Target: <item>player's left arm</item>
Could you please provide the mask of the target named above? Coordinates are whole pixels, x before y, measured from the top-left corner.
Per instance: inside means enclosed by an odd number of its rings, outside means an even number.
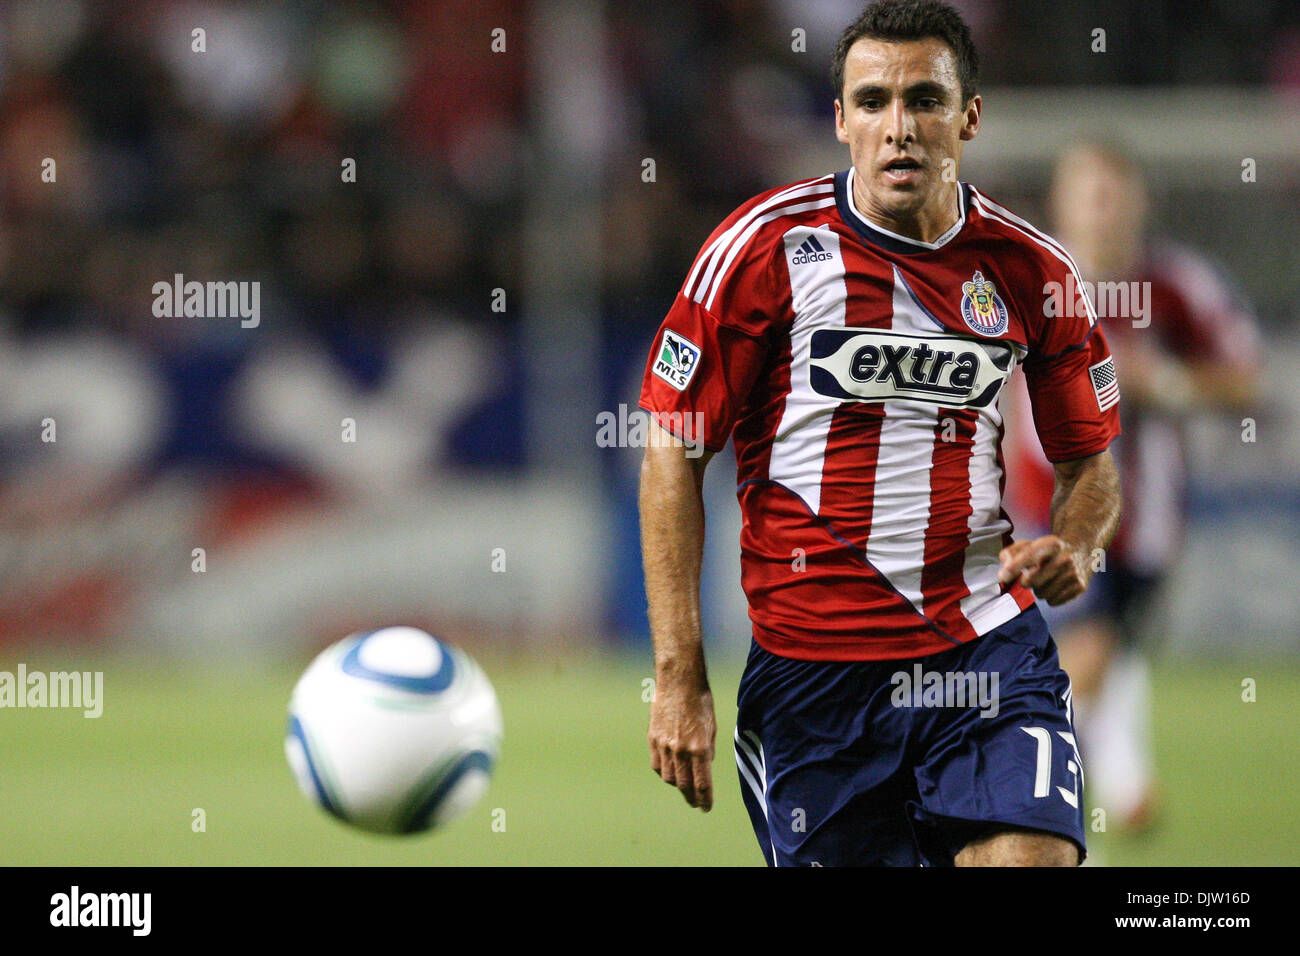
[[[1122,506],[1118,470],[1108,448],[1091,456],[1055,464],[1055,486],[1052,503],[1052,534],[1031,540],[1016,541],[1000,553],[999,581],[1005,585],[1019,577],[1020,583],[1053,606],[1072,600],[1083,593],[1097,564],[1095,556],[1109,545],[1117,529]]]
[[[1255,363],[1239,360],[1228,360],[1215,356],[1204,358],[1183,358],[1144,344],[1137,346],[1128,345],[1118,361],[1124,370],[1123,381],[1125,400],[1137,405],[1175,414],[1183,414],[1199,409],[1228,412],[1248,411],[1259,402],[1259,372]]]
[[[1159,259],[1169,280],[1160,301],[1163,335],[1129,335],[1119,362],[1124,370],[1121,381],[1127,401],[1168,413],[1183,414],[1195,411],[1242,412],[1258,406],[1260,373],[1263,362],[1263,344],[1256,315],[1247,300],[1234,287],[1232,280],[1216,265],[1190,249],[1163,246]]]

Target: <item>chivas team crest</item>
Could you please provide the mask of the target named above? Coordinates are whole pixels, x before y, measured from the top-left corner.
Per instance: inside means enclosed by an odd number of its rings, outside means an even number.
[[[1003,302],[996,292],[994,284],[986,280],[980,271],[975,271],[972,280],[963,284],[962,289],[961,313],[966,324],[971,330],[982,336],[999,336],[1006,331],[1009,323],[1007,311]]]

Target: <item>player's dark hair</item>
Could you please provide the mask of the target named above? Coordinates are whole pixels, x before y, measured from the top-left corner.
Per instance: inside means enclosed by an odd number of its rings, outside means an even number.
[[[967,24],[956,10],[940,0],[877,0],[868,6],[858,19],[848,26],[839,39],[832,58],[831,77],[836,99],[841,99],[843,92],[845,63],[849,50],[857,40],[864,38],[895,42],[917,40],[934,37],[943,40],[954,52],[964,106],[977,93],[978,55]]]

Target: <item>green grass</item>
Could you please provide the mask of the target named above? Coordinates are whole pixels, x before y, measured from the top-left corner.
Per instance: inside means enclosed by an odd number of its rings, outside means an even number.
[[[1165,664],[1155,671],[1155,754],[1164,809],[1156,827],[1142,838],[1097,833],[1089,841],[1106,865],[1215,865],[1296,865],[1300,860],[1300,820],[1296,813],[1300,788],[1300,744],[1295,731],[1295,707],[1300,701],[1300,672],[1294,664],[1232,664],[1190,667]],[[1248,676],[1257,682],[1257,701],[1249,703],[1242,701],[1242,680]]]
[[[120,660],[103,661],[105,706],[99,720],[60,710],[0,710],[0,864],[5,865],[429,865],[757,865],[762,861],[741,802],[730,746],[739,664],[715,666],[712,676],[720,720],[717,805],[708,816],[692,810],[650,772],[645,740],[648,705],[640,698],[649,663],[566,659],[542,664],[484,660],[500,694],[506,722],[506,748],[487,798],[464,818],[431,835],[387,839],[351,831],[306,802],[291,779],[282,749],[285,707],[297,668],[222,671],[168,670]],[[1168,803],[1162,826],[1145,843],[1099,834],[1093,845],[1107,864],[1286,864],[1300,857],[1300,824],[1294,812],[1300,773],[1291,707],[1300,699],[1300,670],[1232,665],[1191,668],[1157,667],[1157,754]],[[1258,703],[1240,702],[1241,677],[1259,680]],[[206,812],[206,832],[192,832],[192,810]],[[494,810],[504,810],[504,832],[493,831]]]

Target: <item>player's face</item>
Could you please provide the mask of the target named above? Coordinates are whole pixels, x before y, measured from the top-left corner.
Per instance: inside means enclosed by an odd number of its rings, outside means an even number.
[[[1139,176],[1128,170],[1119,168],[1105,156],[1087,148],[1079,148],[1068,152],[1060,158],[1054,174],[1050,201],[1057,228],[1067,242],[1088,245],[1115,243],[1133,244],[1141,239],[1147,205],[1145,191]]]
[[[978,96],[963,104],[954,51],[939,38],[891,43],[862,37],[852,46],[846,56],[844,89],[835,104],[837,137],[849,146],[855,173],[855,196],[864,215],[905,235],[930,231],[933,222],[943,221],[939,232],[951,225],[956,199],[957,169],[963,142],[973,138],[978,128],[981,102]],[[936,236],[914,236],[928,241]]]

